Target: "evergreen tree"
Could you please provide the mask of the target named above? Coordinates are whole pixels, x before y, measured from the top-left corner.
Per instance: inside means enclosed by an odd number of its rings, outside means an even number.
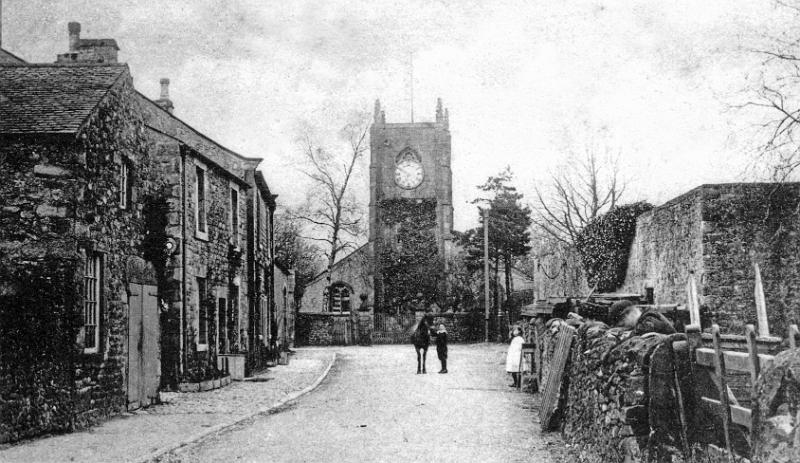
[[[479,207],[481,214],[481,226],[469,230],[459,236],[459,242],[467,249],[466,266],[473,271],[480,271],[483,267],[483,211],[488,208],[489,222],[489,262],[494,262],[495,282],[501,264],[504,268],[506,300],[513,290],[512,269],[517,259],[531,251],[530,243],[531,209],[523,203],[523,195],[512,185],[513,175],[509,166],[496,176],[490,176],[486,182],[478,187],[490,197],[476,199],[472,203],[484,203],[485,207]]]

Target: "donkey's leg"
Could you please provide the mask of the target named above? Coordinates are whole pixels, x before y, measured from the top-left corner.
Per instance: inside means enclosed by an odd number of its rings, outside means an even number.
[[[422,361],[422,372],[423,374],[427,373],[426,370],[426,357],[428,348],[426,347],[423,348]]]
[[[422,370],[421,370],[420,348],[416,346],[415,345],[415,349],[417,358],[417,374],[420,374]]]

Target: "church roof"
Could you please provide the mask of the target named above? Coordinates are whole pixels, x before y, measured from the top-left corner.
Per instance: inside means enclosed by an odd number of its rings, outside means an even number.
[[[368,243],[365,243],[351,252],[345,256],[337,260],[333,265],[331,270],[334,270],[347,262],[351,259],[359,256],[359,254],[367,251],[369,249],[367,247]],[[327,272],[327,268],[317,274],[311,278],[307,284],[308,285],[316,281],[320,278],[325,276]]]
[[[123,76],[129,73],[126,65],[89,65],[85,66],[33,65],[11,66],[0,66],[0,134],[73,134],[78,132],[84,122],[108,92]]]
[[[4,49],[0,47],[0,65],[9,64],[24,64],[26,63],[23,59]]]

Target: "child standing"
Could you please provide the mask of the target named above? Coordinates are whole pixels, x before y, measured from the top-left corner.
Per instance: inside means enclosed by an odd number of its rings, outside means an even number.
[[[522,337],[520,328],[515,326],[512,331],[512,339],[508,350],[506,362],[506,371],[512,374],[513,384],[508,387],[520,387],[521,355],[522,348],[524,341]]]
[[[437,354],[441,364],[441,369],[439,373],[444,374],[448,373],[447,368],[447,357],[448,353],[447,342],[447,333],[444,324],[440,324],[437,332],[436,333],[436,342]]]

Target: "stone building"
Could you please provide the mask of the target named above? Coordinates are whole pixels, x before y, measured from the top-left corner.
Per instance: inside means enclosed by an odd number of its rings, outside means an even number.
[[[274,210],[274,199],[263,181],[259,187],[255,180],[255,169],[261,160],[242,156],[220,145],[176,117],[169,97],[167,80],[163,79],[160,99],[153,101],[139,94],[137,101],[144,118],[151,150],[166,184],[165,201],[168,209],[165,238],[176,246],[166,265],[162,296],[173,314],[163,328],[162,368],[165,376],[173,382],[183,375],[201,375],[203,369],[214,368],[219,355],[246,356],[250,366],[258,368],[266,363],[261,358],[265,345],[263,338],[259,341],[263,304],[259,303],[261,295],[271,297],[268,291],[256,291],[256,264],[263,264],[264,253],[271,260],[271,214],[267,211]],[[254,214],[255,197],[261,210],[261,214]],[[270,278],[271,272],[266,272],[259,281]],[[258,216],[260,223],[257,229],[252,226]],[[255,236],[260,242],[249,245]]]
[[[129,340],[128,305],[132,288],[155,287],[154,269],[141,258],[148,253],[147,204],[159,187],[158,174],[150,156],[144,126],[127,66],[117,65],[63,67],[56,65],[0,65],[0,269],[0,416],[10,418],[0,421],[0,443],[44,432],[62,431],[89,425],[105,417],[153,400],[158,388],[158,371],[140,378],[146,390],[128,384],[139,366],[130,364],[130,341],[138,342],[144,335]]]
[[[640,216],[637,222],[636,235],[632,245],[625,282],[621,290],[645,294],[648,287],[653,289],[655,303],[686,303],[686,284],[692,271],[695,275],[699,296],[713,320],[729,333],[742,334],[745,324],[756,322],[754,287],[754,263],[759,263],[766,299],[770,330],[775,335],[784,337],[788,323],[800,321],[800,276],[796,259],[800,251],[800,235],[798,211],[800,207],[800,183],[735,183],[702,185]]]
[[[225,356],[241,358],[250,372],[265,366],[278,340],[269,337],[274,323],[273,218],[275,200],[262,173],[256,170],[262,159],[244,157],[226,148],[177,118],[168,92],[169,81],[163,78],[160,98],[152,101],[134,89],[128,66],[116,63],[116,41],[80,39],[78,23],[70,23],[70,52],[53,64],[2,63],[0,70],[0,300],[0,415],[17,417],[12,423],[0,423],[0,443],[43,432],[70,430],[155,400],[160,386],[174,386],[178,381],[211,375]],[[26,284],[31,280],[54,287],[50,292]],[[26,395],[37,390],[38,400]]]
[[[324,271],[314,277],[306,284],[300,309],[301,312],[310,313],[326,312],[337,313],[346,313],[358,308],[359,296],[363,294],[368,296],[373,294],[373,283],[370,268],[368,247],[364,245],[334,264],[331,270],[331,285],[332,291],[328,299],[327,272]]]

